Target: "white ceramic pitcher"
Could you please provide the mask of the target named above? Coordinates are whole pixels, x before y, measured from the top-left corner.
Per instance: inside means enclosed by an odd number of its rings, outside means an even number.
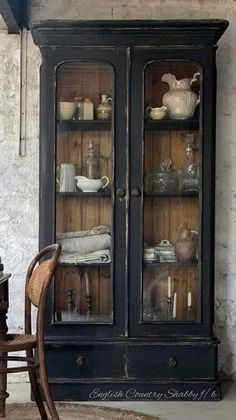
[[[62,163],[60,167],[56,168],[59,173],[59,179],[56,180],[60,186],[60,192],[76,192],[76,188],[75,175],[76,174],[75,165],[71,163]]]
[[[193,117],[196,108],[200,101],[200,97],[193,91],[191,89],[192,84],[198,80],[200,76],[200,72],[194,74],[192,78],[187,78],[179,80],[176,79],[175,75],[170,73],[162,75],[161,81],[168,83],[169,87],[169,91],[163,95],[162,104],[168,108],[168,114],[171,119],[187,119]]]

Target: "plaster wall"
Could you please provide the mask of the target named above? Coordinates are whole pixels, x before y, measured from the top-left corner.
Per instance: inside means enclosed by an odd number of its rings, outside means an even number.
[[[230,20],[230,26],[220,42],[217,58],[218,70],[217,119],[216,194],[216,282],[215,305],[215,333],[221,339],[219,364],[223,375],[236,377],[236,200],[234,196],[236,189],[236,122],[236,0],[230,0],[69,0],[30,0],[29,5],[29,20],[59,19],[129,19],[224,18]],[[28,63],[27,78],[27,124],[26,157],[19,157],[19,123],[20,41],[20,37],[16,35],[7,35],[6,31],[0,30],[0,55],[1,59],[0,74],[0,195],[1,199],[0,214],[0,231],[1,235],[0,252],[6,271],[14,273],[10,283],[10,303],[8,324],[11,331],[21,330],[23,325],[24,274],[31,257],[36,252],[38,244],[38,161],[39,139],[39,76],[40,54],[29,33],[28,37],[27,58]],[[21,381],[25,376],[18,377]]]

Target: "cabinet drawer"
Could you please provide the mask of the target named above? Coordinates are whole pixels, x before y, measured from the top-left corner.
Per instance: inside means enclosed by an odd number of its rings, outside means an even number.
[[[97,345],[95,346],[90,344],[88,345],[74,346],[70,345],[66,346],[54,347],[48,346],[46,350],[46,355],[48,374],[50,378],[95,378],[124,377],[124,349],[122,345]]]
[[[187,379],[202,378],[212,379],[217,377],[216,369],[217,363],[217,347],[213,345],[150,345],[146,346],[138,345],[136,346],[128,346],[127,353],[127,369],[129,378],[138,378],[142,379],[159,378]]]

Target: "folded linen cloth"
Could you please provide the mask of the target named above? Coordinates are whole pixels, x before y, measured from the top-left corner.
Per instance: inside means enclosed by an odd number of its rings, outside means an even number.
[[[81,237],[77,237],[64,239],[59,241],[62,247],[62,252],[71,253],[75,253],[81,255],[82,255],[96,251],[106,249],[110,249],[111,247],[111,236],[108,234],[101,234],[97,235],[94,235]]]
[[[102,250],[96,251],[82,255],[74,253],[62,253],[60,256],[59,261],[62,263],[70,263],[72,264],[96,262],[98,263],[105,262],[111,262],[111,258],[110,251],[109,249],[104,249]]]
[[[75,238],[90,236],[94,235],[105,234],[110,234],[110,226],[108,225],[98,225],[89,230],[83,230],[71,232],[58,232],[57,235],[57,240],[59,241],[64,239]]]

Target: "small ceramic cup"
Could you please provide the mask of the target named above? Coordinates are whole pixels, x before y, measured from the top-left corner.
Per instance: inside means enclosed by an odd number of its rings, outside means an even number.
[[[153,247],[148,247],[144,248],[144,250],[143,254],[144,260],[154,260],[158,258],[158,255],[156,249]]]

